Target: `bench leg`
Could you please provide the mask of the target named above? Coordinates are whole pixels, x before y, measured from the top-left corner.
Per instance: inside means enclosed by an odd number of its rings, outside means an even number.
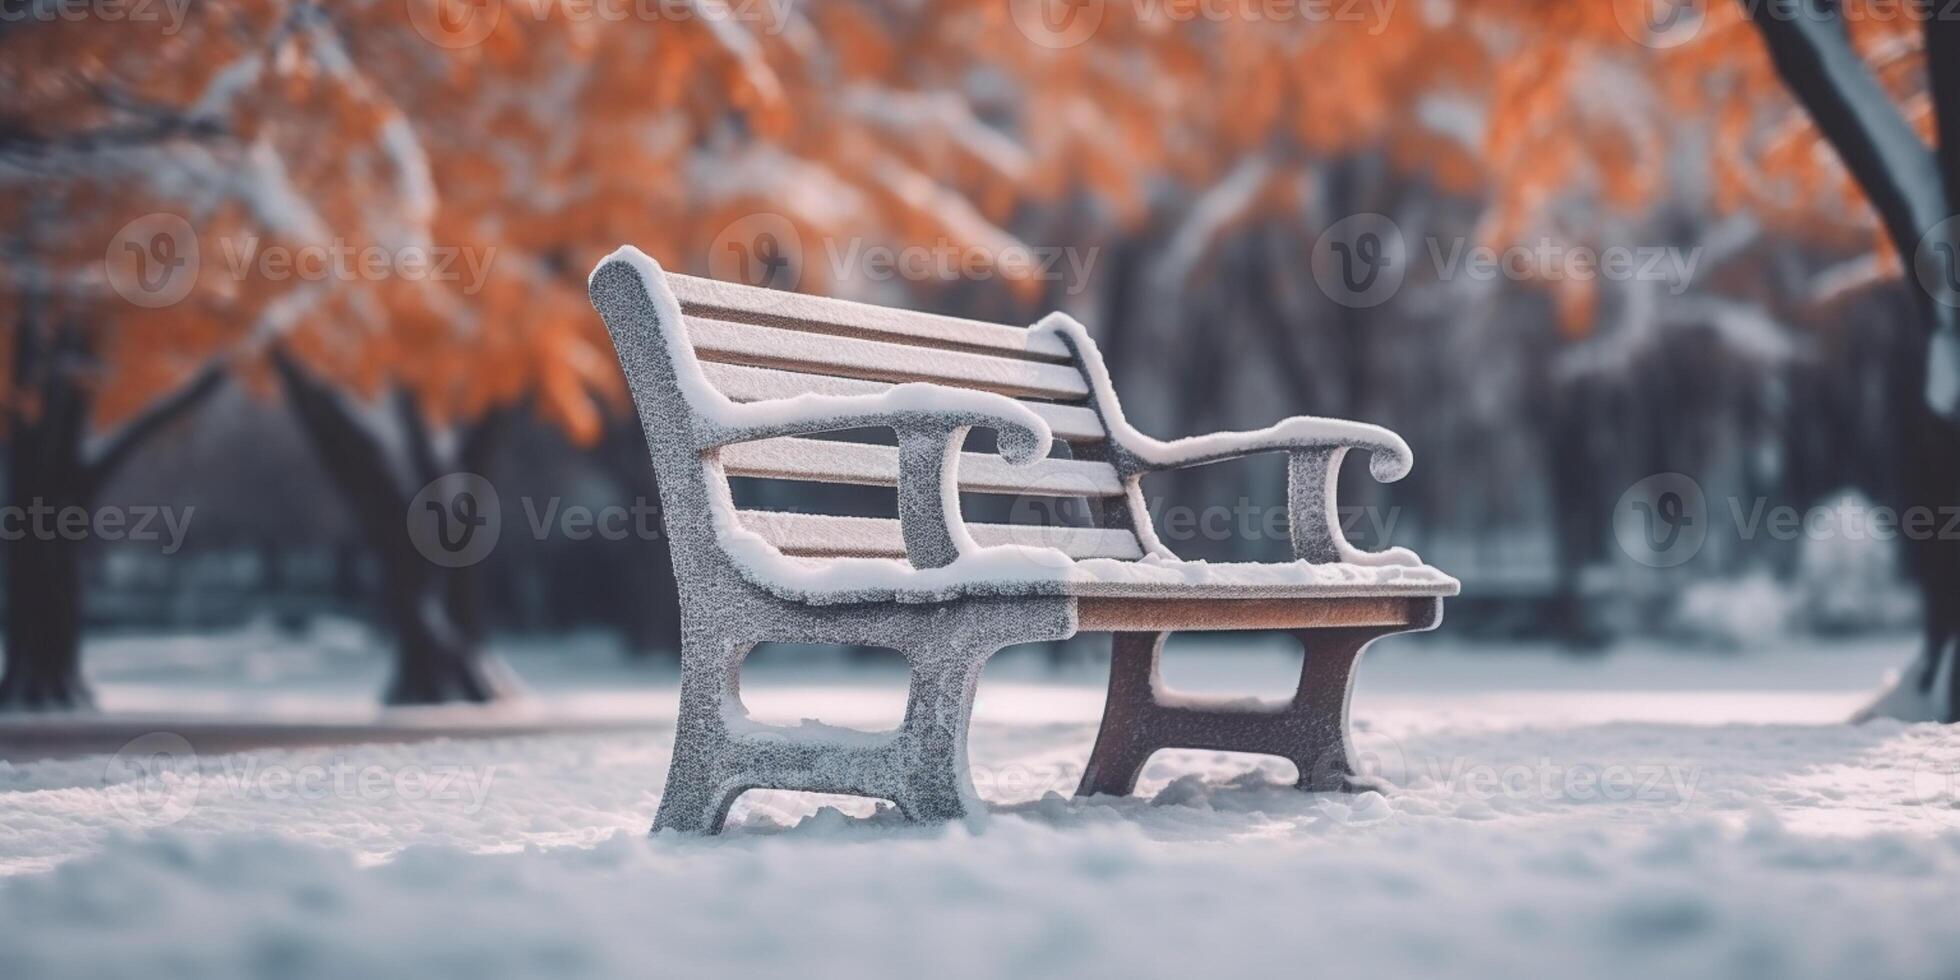
[[[730,740],[723,707],[732,702],[739,703],[739,666],[753,644],[714,640],[690,641],[684,646],[680,705],[669,772],[652,830],[672,829],[687,833],[718,833],[740,788],[726,788],[721,777]]]
[[[1297,747],[1286,756],[1297,765],[1300,789],[1318,792],[1353,792],[1377,787],[1360,776],[1351,747],[1349,709],[1354,680],[1361,652],[1373,640],[1398,630],[1352,627],[1295,631],[1295,635],[1305,650],[1301,679],[1287,713],[1294,722],[1288,735]]]
[[[752,644],[706,641],[684,651],[681,703],[671,767],[653,829],[718,834],[735,799],[747,789],[766,788],[872,796],[892,800],[906,817],[921,821],[956,819],[981,809],[967,770],[967,735],[978,678],[993,646],[943,642],[907,653],[912,673],[905,722],[890,735],[833,735],[747,722],[740,718],[739,665]]]
[[[1112,664],[1105,709],[1098,735],[1076,795],[1127,795],[1133,792],[1142,768],[1154,751],[1162,746],[1154,742],[1153,717],[1158,706],[1157,691],[1161,651],[1168,632],[1118,632],[1112,634]]]
[[[969,776],[967,740],[980,670],[993,650],[940,649],[911,657],[911,680],[906,715],[899,733],[899,757],[904,761],[903,792],[894,799],[902,813],[913,820],[930,821],[958,819],[981,810]]]
[[[1246,707],[1222,700],[1183,696],[1168,702],[1163,696],[1159,661],[1167,632],[1134,632],[1113,634],[1111,678],[1103,721],[1077,795],[1130,795],[1149,756],[1161,748],[1185,748],[1258,753],[1284,757],[1297,765],[1300,789],[1312,791],[1351,791],[1368,787],[1359,777],[1348,739],[1348,704],[1359,654],[1370,641],[1403,628],[1346,627],[1295,631],[1306,652],[1299,686],[1290,702],[1276,706]]]

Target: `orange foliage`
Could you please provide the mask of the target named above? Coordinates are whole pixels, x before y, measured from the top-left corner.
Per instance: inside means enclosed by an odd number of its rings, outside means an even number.
[[[1219,5],[1102,3],[1094,36],[1078,44],[1035,44],[1014,2],[794,4],[785,23],[702,16],[619,21],[555,0],[491,0],[500,15],[475,44],[429,33],[461,0],[360,0],[321,6],[282,0],[193,4],[181,29],[160,38],[155,23],[24,22],[0,35],[0,129],[13,134],[0,171],[0,225],[10,269],[0,294],[1,361],[25,315],[91,332],[105,422],[127,417],[211,357],[245,355],[278,337],[316,370],[365,395],[407,386],[439,422],[527,398],[575,438],[591,439],[621,392],[583,297],[583,272],[615,244],[633,241],[676,269],[706,273],[715,236],[751,213],[777,214],[803,239],[999,247],[1031,205],[1086,199],[1108,232],[1149,218],[1165,187],[1200,193],[1254,155],[1270,162],[1254,200],[1286,202],[1328,156],[1369,150],[1453,193],[1483,195],[1493,244],[1577,233],[1552,217],[1575,197],[1633,213],[1669,191],[1669,148],[1697,128],[1708,139],[1707,183],[1713,203],[1811,234],[1879,237],[1856,189],[1780,87],[1738,3],[1709,2],[1694,41],[1667,49],[1643,47],[1626,26],[1645,14],[1648,0],[1469,0],[1388,6],[1384,16],[1300,18],[1203,17]],[[105,256],[129,221],[160,211],[188,221],[203,262],[185,299],[156,310],[117,295]],[[1918,125],[1929,126],[1917,34],[1905,18],[1856,17],[1858,46]],[[330,245],[400,257],[424,249],[453,256],[443,276],[389,262],[380,274],[278,275],[238,256]],[[1595,297],[1566,287],[1556,297],[1564,321],[1589,321]],[[826,289],[820,256],[806,254],[802,288]],[[669,11],[677,5],[624,5],[608,9]]]
[[[1545,222],[1547,209],[1576,195],[1633,214],[1668,192],[1667,155],[1683,137],[1696,139],[1706,152],[1691,160],[1691,178],[1705,178],[1713,205],[1724,212],[1749,212],[1775,230],[1889,252],[1882,230],[1858,187],[1779,80],[1742,3],[1723,0],[1693,3],[1678,35],[1654,37],[1641,30],[1655,0],[1576,4],[1547,0],[1459,0],[1466,16],[1502,26],[1514,45],[1511,64],[1556,63],[1581,66],[1581,77],[1553,77],[1553,71],[1501,72],[1493,91],[1485,186],[1512,229]],[[1847,0],[1843,14],[1861,55],[1923,135],[1930,137],[1920,27],[1909,6],[1878,0]]]

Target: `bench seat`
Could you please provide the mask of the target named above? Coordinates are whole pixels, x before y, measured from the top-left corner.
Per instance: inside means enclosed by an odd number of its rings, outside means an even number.
[[[819,605],[876,602],[940,602],[970,596],[1092,596],[1134,598],[1228,599],[1260,598],[1305,600],[1367,596],[1412,598],[1455,596],[1461,583],[1432,566],[1420,564],[1376,566],[1311,562],[1235,563],[1149,559],[1130,561],[1107,559],[1073,560],[1054,552],[1003,545],[984,549],[942,569],[920,570],[899,559],[842,557],[756,556],[758,568],[736,561],[748,580],[782,599]],[[739,556],[748,550],[734,544],[729,550]]]

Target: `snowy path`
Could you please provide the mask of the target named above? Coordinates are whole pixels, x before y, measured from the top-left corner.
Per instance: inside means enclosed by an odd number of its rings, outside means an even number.
[[[716,969],[763,975],[1334,974],[1693,976],[1940,976],[1960,970],[1960,939],[1947,920],[1960,895],[1960,740],[1933,726],[1836,724],[1901,645],[1726,660],[1637,652],[1590,664],[1529,654],[1385,653],[1363,670],[1361,746],[1398,787],[1387,796],[1303,796],[1284,786],[1286,764],[1210,753],[1161,753],[1135,799],[1067,799],[1093,734],[1099,693],[1088,670],[1057,683],[1013,662],[986,679],[973,745],[977,784],[996,809],[981,825],[923,828],[823,811],[808,797],[751,792],[738,804],[736,832],[715,841],[643,836],[663,777],[670,732],[265,751],[180,762],[159,780],[99,757],[0,768],[0,976],[693,976]],[[826,721],[888,723],[898,697],[890,674],[862,669],[759,677],[750,697],[758,714],[789,719],[818,696]],[[1171,663],[1171,682],[1214,690],[1283,686],[1283,659],[1237,654]],[[668,679],[586,696],[591,705],[672,712]],[[129,682],[110,693],[138,705],[157,692]]]

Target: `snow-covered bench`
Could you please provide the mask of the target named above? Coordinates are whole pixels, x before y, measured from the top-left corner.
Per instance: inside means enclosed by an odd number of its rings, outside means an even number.
[[[1335,519],[1333,488],[1343,454],[1364,449],[1376,479],[1398,480],[1412,463],[1408,446],[1389,430],[1353,422],[1298,417],[1264,430],[1166,442],[1140,435],[1126,423],[1095,345],[1079,322],[1059,313],[1026,330],[669,275],[639,250],[624,246],[597,266],[588,284],[624,367],[654,460],[682,604],[682,699],[670,774],[654,827],[714,832],[744,789],[774,788],[881,796],[915,819],[948,819],[978,810],[966,767],[967,727],[982,664],[1005,645],[1112,631],[1114,662],[1105,717],[1080,793],[1130,793],[1149,754],[1167,746],[1257,752],[1292,759],[1305,789],[1347,789],[1356,773],[1346,738],[1349,685],[1360,649],[1382,634],[1433,628],[1458,583],[1403,549],[1361,554],[1348,546]],[[1156,539],[1139,487],[1144,473],[1267,452],[1288,453],[1293,563],[1211,564],[1180,561]],[[818,642],[892,647],[911,665],[910,697],[902,726],[889,734],[764,725],[747,718],[737,687],[742,658],[758,642]],[[1289,704],[1263,707],[1162,695],[1157,660],[1170,630],[1292,630],[1309,651],[1298,692]],[[737,509],[729,476],[897,487],[897,520]],[[1090,498],[1100,505],[1098,528],[966,524],[960,493]],[[896,446],[809,438],[868,426],[895,430]],[[962,451],[970,427],[994,430],[998,454]]]

